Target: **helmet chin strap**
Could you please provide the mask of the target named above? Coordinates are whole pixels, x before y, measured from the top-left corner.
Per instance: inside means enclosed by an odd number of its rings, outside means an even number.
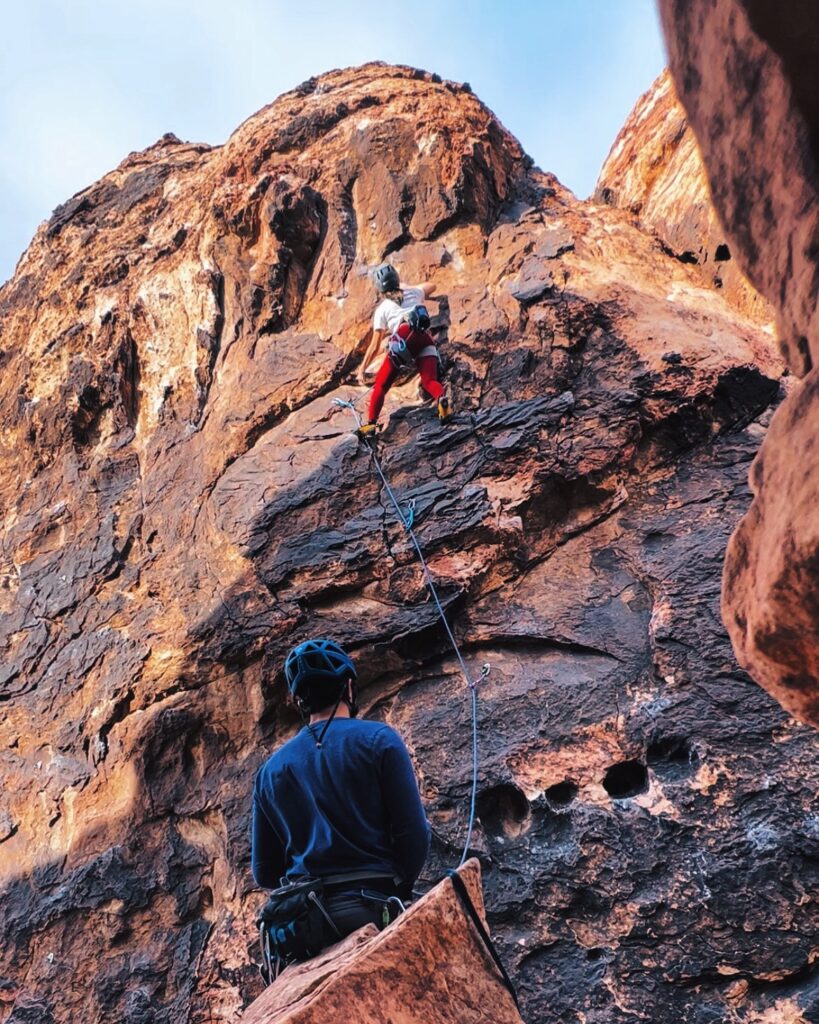
[[[330,725],[337,712],[337,711],[342,699],[342,694],[340,694],[329,717],[325,722],[316,742],[317,748],[321,749],[323,740]]]
[[[324,723],[323,727],[316,741],[317,748],[321,749],[323,740],[332,721],[335,716],[343,699],[349,710],[350,717],[356,717],[358,712],[358,708],[351,682],[349,679],[340,693],[331,713]],[[312,733],[312,728],[308,723],[308,727]]]

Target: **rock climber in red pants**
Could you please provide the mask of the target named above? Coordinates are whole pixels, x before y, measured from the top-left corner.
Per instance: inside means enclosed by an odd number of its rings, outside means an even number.
[[[358,430],[363,437],[374,434],[386,394],[403,369],[415,367],[418,371],[423,388],[437,403],[439,420],[446,422],[452,414],[451,404],[438,377],[439,360],[434,340],[428,332],[430,320],[423,302],[433,292],[433,286],[428,284],[402,288],[395,268],[388,263],[377,267],[374,275],[376,288],[384,297],[374,313],[373,328],[377,336],[382,333],[388,334],[387,353],[375,379],[368,409],[368,421]]]

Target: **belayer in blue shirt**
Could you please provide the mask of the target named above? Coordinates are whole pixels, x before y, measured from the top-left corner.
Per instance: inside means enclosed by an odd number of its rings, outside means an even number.
[[[252,835],[252,872],[257,883],[266,889],[311,878],[322,880],[321,908],[328,923],[325,946],[371,921],[382,927],[409,895],[427,856],[430,834],[409,753],[397,732],[383,723],[358,720],[355,693],[356,669],[348,654],[331,639],[309,640],[292,649],[285,662],[285,675],[290,693],[307,721],[301,731],[264,762],[256,777],[253,794]]]

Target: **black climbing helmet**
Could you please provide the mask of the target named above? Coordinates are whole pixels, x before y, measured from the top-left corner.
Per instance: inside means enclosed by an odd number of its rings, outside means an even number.
[[[284,668],[288,689],[293,698],[307,711],[324,706],[343,693],[343,689],[349,679],[356,680],[357,674],[353,661],[340,645],[329,639],[312,639],[303,642],[292,649],[286,659]]]
[[[400,285],[400,281],[398,273],[392,265],[388,263],[384,263],[377,267],[374,273],[374,279],[377,290],[382,293],[393,291],[399,289]]]
[[[409,325],[413,331],[428,331],[431,322],[429,314],[425,306],[421,305],[417,305],[411,308],[406,318]]]

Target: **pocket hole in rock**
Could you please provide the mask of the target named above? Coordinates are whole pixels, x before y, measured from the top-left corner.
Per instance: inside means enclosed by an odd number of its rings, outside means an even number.
[[[576,797],[578,790],[577,785],[569,780],[565,780],[549,787],[545,790],[544,794],[549,804],[554,807],[561,808],[569,806]]]
[[[635,760],[628,760],[611,766],[607,769],[603,781],[603,785],[607,793],[614,799],[626,799],[647,791],[648,787],[648,779],[647,768],[642,762]]]
[[[515,838],[527,831],[531,822],[531,810],[529,802],[523,791],[513,784],[503,783],[480,792],[477,799],[477,813],[485,832],[496,837]]]

